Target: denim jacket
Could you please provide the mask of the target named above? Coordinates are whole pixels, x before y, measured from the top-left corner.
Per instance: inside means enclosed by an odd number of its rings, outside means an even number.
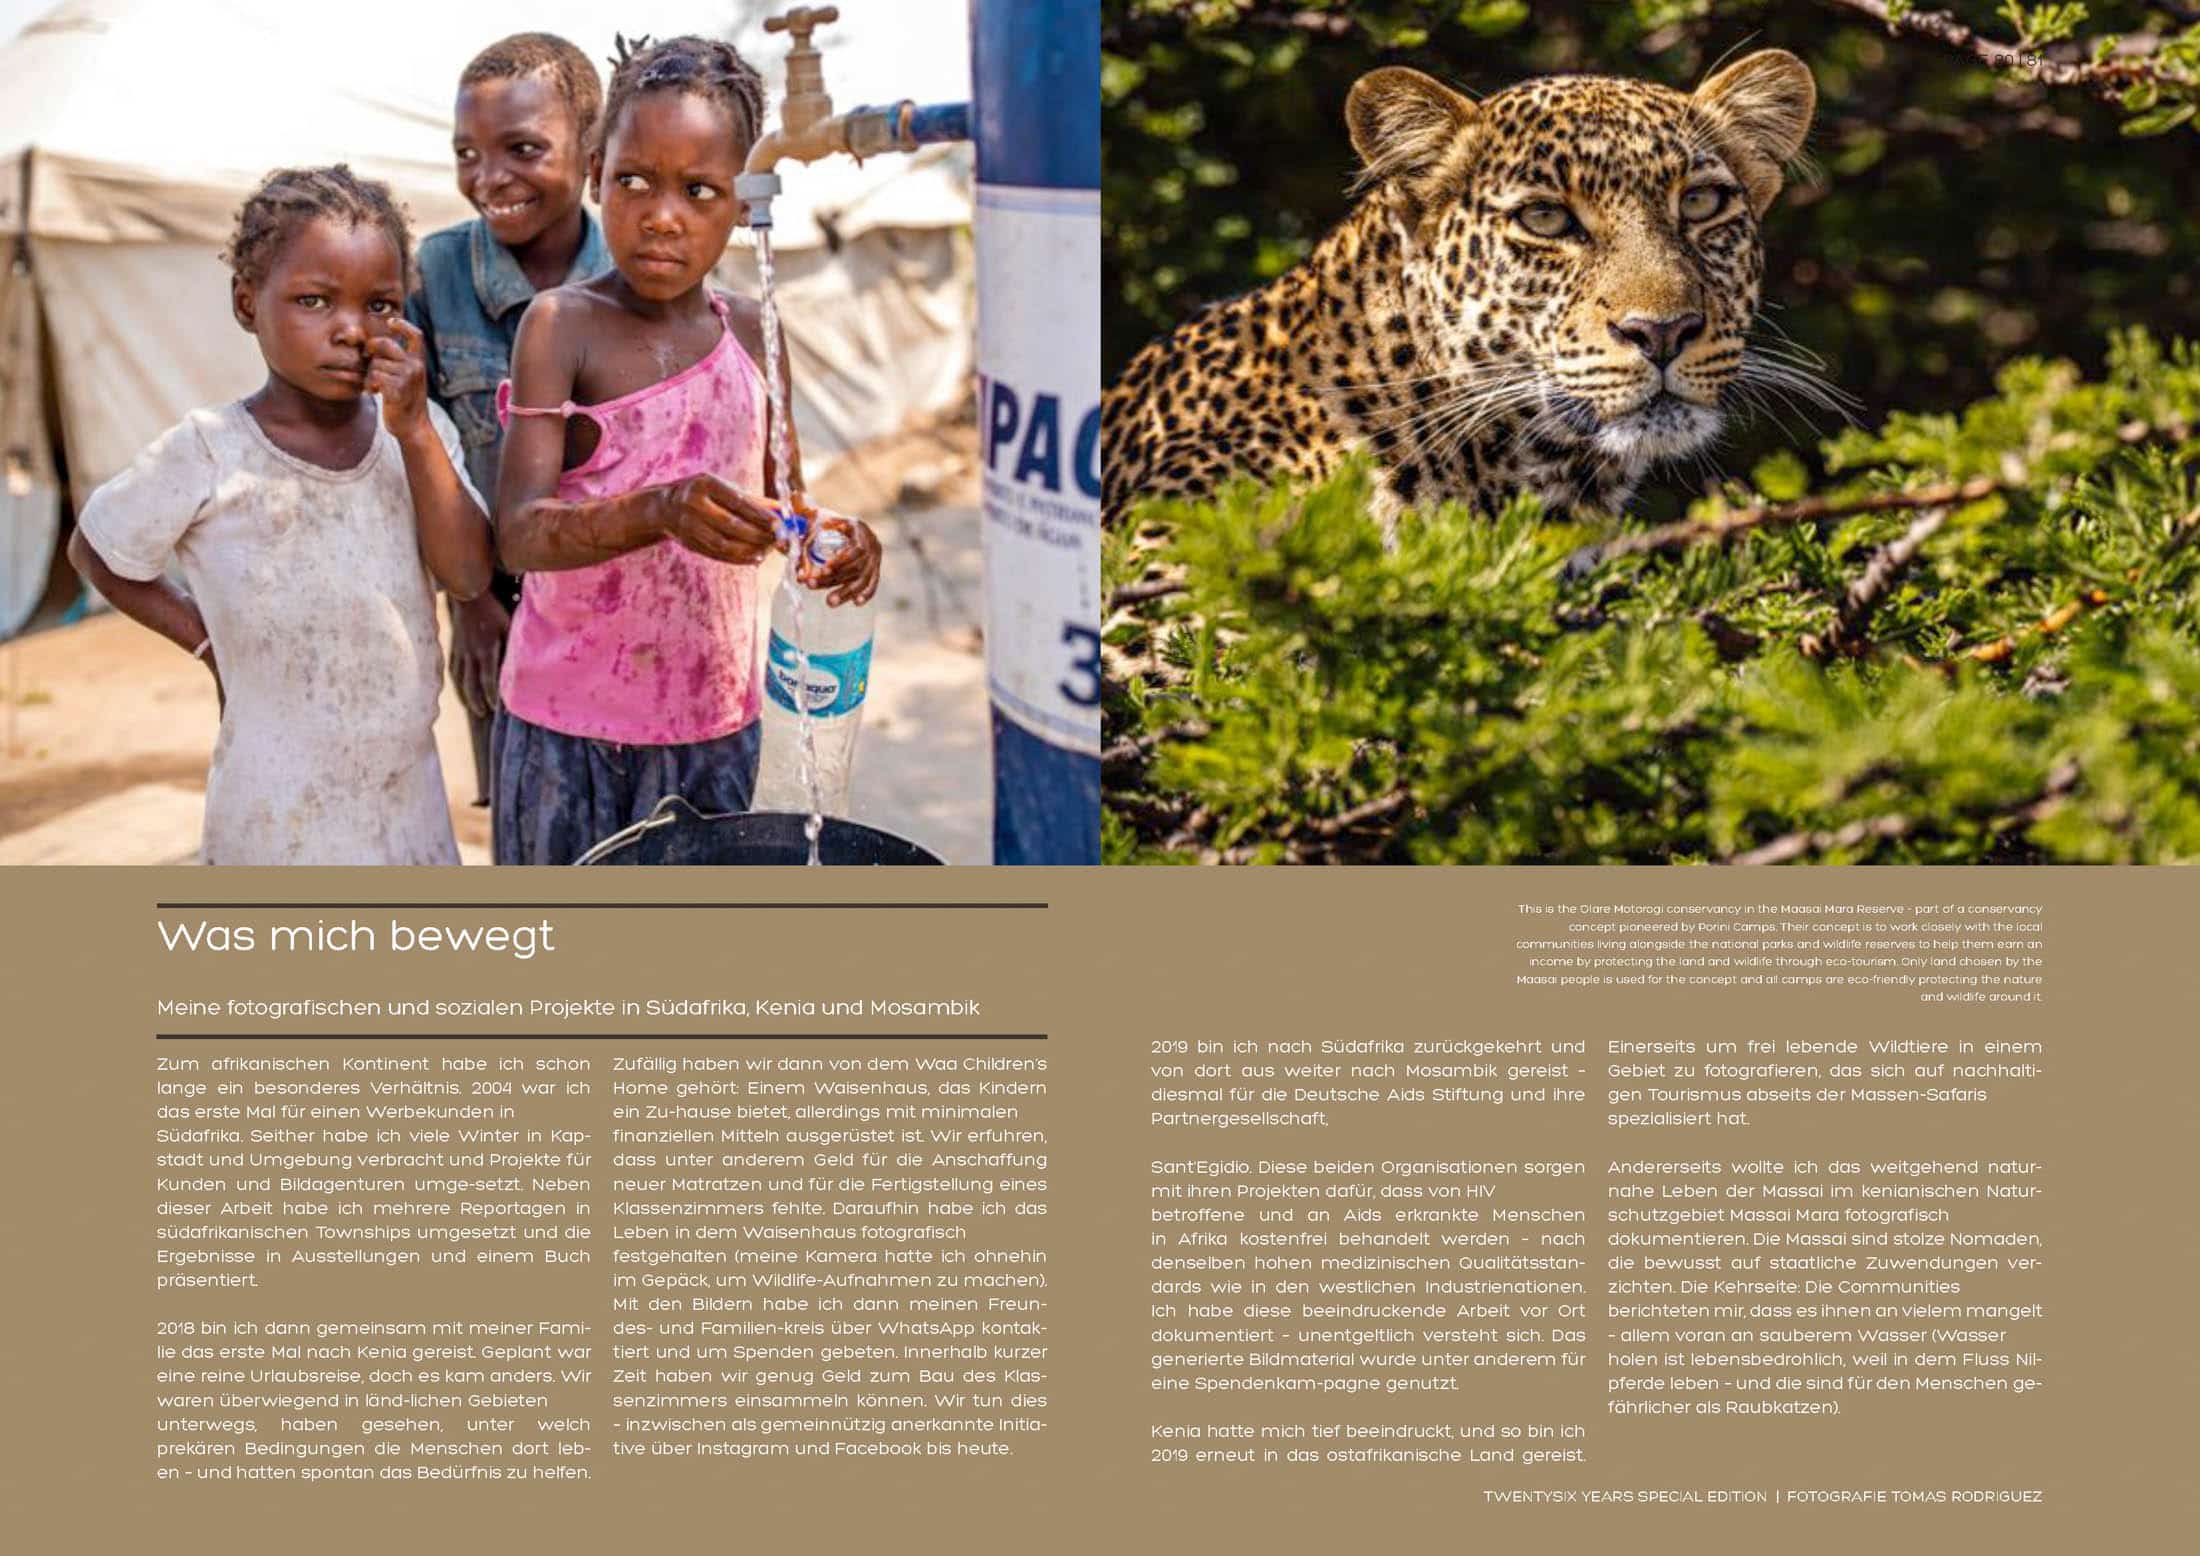
[[[425,334],[430,397],[454,420],[463,443],[468,475],[493,514],[502,434],[494,403],[498,384],[510,374],[512,355],[522,317],[535,292],[512,253],[490,235],[484,222],[476,219],[438,231],[420,242],[417,261],[420,286],[407,301],[407,318]],[[598,222],[584,209],[582,240],[565,282],[588,280],[612,267]]]

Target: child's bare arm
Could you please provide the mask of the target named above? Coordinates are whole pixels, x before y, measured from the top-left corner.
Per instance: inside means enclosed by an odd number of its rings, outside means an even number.
[[[455,598],[468,601],[486,591],[491,577],[493,554],[486,514],[469,494],[429,416],[424,336],[412,322],[392,317],[388,333],[371,339],[368,388],[381,396],[384,423],[402,451],[423,559],[439,582]]]
[[[601,502],[564,502],[554,496],[563,462],[565,423],[562,417],[524,415],[515,411],[508,420],[500,462],[496,533],[504,567],[513,572],[551,571],[595,564],[662,539],[653,493],[637,492]],[[523,318],[513,355],[511,404],[521,407],[562,406],[573,394],[577,356],[564,302],[553,292],[537,296]]]
[[[562,418],[513,414],[501,456],[496,528],[499,550],[508,571],[551,571],[592,565],[670,537],[702,555],[742,565],[758,562],[774,541],[774,523],[770,512],[711,475],[598,500],[561,500],[555,494],[563,461],[564,425]],[[578,357],[577,328],[563,299],[553,292],[537,297],[523,320],[513,358],[512,401],[515,406],[562,406],[573,395]]]
[[[197,650],[209,637],[202,614],[193,599],[164,575],[143,581],[126,578],[112,570],[80,529],[72,534],[67,549],[68,559],[81,577],[119,612],[189,652]],[[211,648],[201,656],[220,690],[219,674]]]

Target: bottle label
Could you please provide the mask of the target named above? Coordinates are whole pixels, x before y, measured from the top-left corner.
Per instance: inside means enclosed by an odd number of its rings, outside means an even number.
[[[812,653],[808,659],[803,698],[812,717],[825,718],[851,713],[861,707],[867,691],[872,645],[868,638],[857,647],[837,653]],[[767,686],[770,698],[785,710],[799,714],[802,710],[796,699],[798,656],[795,646],[775,632],[770,635]]]

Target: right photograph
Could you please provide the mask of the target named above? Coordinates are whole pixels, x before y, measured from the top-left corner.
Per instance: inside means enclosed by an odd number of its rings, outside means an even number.
[[[1604,3],[1107,0],[1102,9],[1103,858],[1108,864],[2007,864],[2200,862],[2200,7],[2179,3]]]

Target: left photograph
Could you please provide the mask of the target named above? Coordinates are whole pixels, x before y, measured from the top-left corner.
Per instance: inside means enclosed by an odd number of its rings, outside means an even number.
[[[335,16],[252,0],[0,0],[0,864],[1097,864],[1099,847],[1098,22],[1094,1],[853,0],[829,7],[667,0],[610,13],[568,0],[379,6],[374,50]]]

